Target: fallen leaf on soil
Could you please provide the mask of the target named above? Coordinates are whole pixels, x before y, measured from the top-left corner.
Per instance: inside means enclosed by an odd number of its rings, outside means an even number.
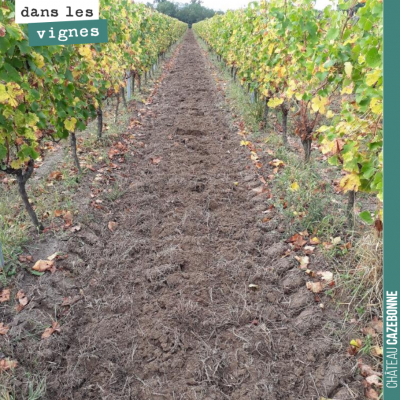
[[[329,250],[333,248],[335,246],[330,242],[323,242],[323,247],[327,250]]]
[[[8,332],[9,331],[9,327],[5,326],[1,321],[0,326],[0,335],[6,335]]]
[[[361,348],[362,346],[362,341],[359,339],[353,339],[350,341],[350,345],[357,348]]]
[[[360,370],[361,375],[362,375],[365,377],[373,375],[382,376],[382,373],[373,370],[369,365],[365,364],[363,364],[362,359],[359,359],[358,362],[358,367]]]
[[[377,336],[376,335],[376,332],[374,328],[372,328],[369,326],[368,326],[362,330],[362,333],[365,335],[369,335],[373,337]]]
[[[68,227],[72,225],[72,221],[73,217],[71,212],[69,211],[67,211],[63,216],[65,222],[65,226]]]
[[[19,290],[16,295],[16,299],[17,299],[19,304],[16,307],[16,311],[19,312],[28,304],[28,299],[25,294],[22,290]]]
[[[5,302],[10,300],[10,289],[5,289],[1,292],[0,293],[0,303]]]
[[[327,283],[329,283],[333,281],[333,273],[329,271],[319,271],[315,274],[318,276],[324,281]]]
[[[359,339],[354,339],[350,341],[350,346],[347,350],[347,354],[348,352],[351,356],[355,356],[360,350],[362,346],[362,341]]]
[[[80,225],[79,224],[75,226],[70,228],[70,231],[73,233],[80,231],[82,229]]]
[[[118,225],[119,224],[113,221],[111,221],[108,223],[108,227],[111,232],[114,232]]]
[[[254,192],[258,195],[261,194],[266,191],[266,189],[264,185],[262,185],[254,189],[251,190]]]
[[[320,243],[320,240],[316,237],[314,237],[310,239],[310,244],[315,245],[316,245]]]
[[[59,253],[57,252],[53,254],[47,258],[47,260],[52,261],[56,259],[58,257]]]
[[[321,282],[307,282],[306,285],[307,289],[308,289],[314,293],[319,293],[323,291],[323,286]]]
[[[377,317],[374,317],[370,324],[373,329],[378,333],[382,334],[383,332],[383,322],[382,320],[378,320]]]
[[[377,392],[374,389],[370,388],[366,390],[366,398],[372,400],[379,400],[379,396]]]
[[[43,272],[48,270],[52,272],[56,271],[55,270],[55,265],[54,261],[44,260],[38,260],[32,268],[34,270],[39,272]]]
[[[305,246],[304,249],[305,254],[312,254],[314,252],[315,248],[314,246]]]
[[[291,243],[296,247],[303,247],[307,242],[308,241],[304,240],[303,236],[297,233],[287,240]]]
[[[154,157],[150,158],[150,162],[154,165],[158,165],[161,162],[162,158],[163,157],[155,157],[153,158]]]
[[[66,211],[60,210],[55,210],[54,212],[54,216],[57,217],[61,217],[65,212]]]
[[[383,348],[377,345],[375,346],[373,346],[371,350],[371,354],[374,356],[379,357],[383,357]]]
[[[41,337],[44,339],[49,337],[55,332],[60,332],[60,326],[58,322],[54,321],[53,321],[51,327],[46,328]]]
[[[19,261],[22,262],[33,262],[33,257],[29,255],[20,255],[18,258]]]
[[[285,165],[283,161],[278,159],[275,159],[270,162],[269,161],[269,165],[276,167],[283,167]]]
[[[48,178],[49,182],[51,180],[56,180],[58,181],[62,179],[63,177],[62,172],[60,171],[54,171],[50,173]]]
[[[371,375],[366,378],[367,383],[371,385],[375,385],[375,386],[380,388],[383,387],[383,384],[381,379],[376,375]]]
[[[4,371],[15,369],[17,366],[17,361],[13,360],[11,360],[8,358],[0,360],[0,373]]]
[[[310,262],[309,258],[308,256],[298,257],[300,256],[295,256],[295,258],[300,264],[300,268],[303,269],[307,269],[308,265]]]

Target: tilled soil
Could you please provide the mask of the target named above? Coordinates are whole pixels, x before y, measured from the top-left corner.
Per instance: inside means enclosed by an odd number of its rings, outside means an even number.
[[[267,204],[265,196],[254,191],[260,184],[247,154],[239,145],[240,137],[229,128],[228,114],[221,109],[221,100],[203,54],[190,30],[173,65],[156,95],[137,137],[145,144],[120,174],[124,194],[118,199],[105,204],[82,221],[82,230],[71,236],[64,246],[70,256],[63,264],[64,272],[59,271],[27,289],[32,306],[19,314],[11,324],[10,334],[20,334],[21,340],[12,344],[13,354],[25,368],[47,377],[47,391],[45,399],[76,400],[230,399],[309,400],[323,397],[339,399],[361,399],[345,350],[336,334],[342,325],[336,316],[321,309],[305,287],[305,275],[290,258],[283,257],[286,247],[274,225],[261,223]],[[67,314],[61,320],[61,332],[46,340],[33,341],[30,336],[33,322],[21,316],[28,311],[33,319],[58,315],[62,299],[67,295],[74,299]],[[117,223],[113,233],[107,226],[110,220]]]

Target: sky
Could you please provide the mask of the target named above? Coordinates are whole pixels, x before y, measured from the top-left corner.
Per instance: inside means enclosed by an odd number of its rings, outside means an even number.
[[[202,4],[206,7],[211,8],[217,10],[225,11],[229,9],[236,9],[244,7],[251,1],[249,0],[202,0]],[[327,5],[331,3],[331,0],[316,0],[316,8],[323,9]],[[135,0],[142,3],[153,2],[150,0]],[[172,0],[183,3],[190,1],[188,0]]]

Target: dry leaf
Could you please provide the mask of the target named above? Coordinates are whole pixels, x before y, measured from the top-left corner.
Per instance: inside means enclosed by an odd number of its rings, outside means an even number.
[[[15,369],[17,366],[17,361],[13,360],[8,359],[10,358],[0,359],[0,373],[4,371]]]
[[[313,254],[315,249],[315,247],[314,246],[310,246],[308,245],[304,247],[304,253],[308,255],[311,254]]]
[[[54,171],[50,173],[48,178],[49,182],[51,180],[58,180],[58,181],[62,179],[63,177],[62,172],[58,171]]]
[[[42,335],[42,339],[48,338],[49,337],[55,332],[60,332],[60,326],[58,322],[54,321],[52,322],[52,326],[48,328],[46,328]]]
[[[376,331],[371,327],[366,327],[362,329],[362,333],[365,335],[369,335],[373,337],[377,336],[376,335]]]
[[[374,317],[370,324],[373,329],[378,333],[383,334],[383,322],[382,320],[378,320],[377,317]]]
[[[318,276],[324,281],[328,284],[333,281],[333,273],[329,271],[319,271],[315,273]]]
[[[28,303],[28,298],[27,298],[25,293],[21,290],[19,290],[16,295],[16,299],[17,299],[19,303],[20,309],[24,308]]]
[[[79,232],[82,228],[81,229],[81,225],[78,224],[78,225],[75,226],[70,228],[70,230],[72,233]]]
[[[47,258],[47,260],[52,261],[56,259],[58,257],[59,253],[57,252],[53,254]]]
[[[375,385],[375,386],[380,388],[383,387],[383,384],[381,379],[376,375],[372,375],[367,377],[366,376],[366,380],[369,385]]]
[[[154,157],[150,158],[150,162],[154,165],[158,165],[161,162],[162,158],[161,156],[157,156],[159,157]]]
[[[298,257],[300,256],[295,256],[295,258],[300,264],[300,266],[298,266],[302,269],[307,269],[308,265],[310,262],[310,261],[308,256]]]
[[[377,392],[374,389],[370,388],[368,390],[367,388],[365,395],[366,393],[366,398],[372,400],[379,400],[379,396]]]
[[[10,289],[6,289],[8,288],[4,289],[1,293],[0,291],[0,303],[5,302],[10,300]]]
[[[262,185],[258,187],[251,190],[253,191],[258,195],[264,193],[266,191],[266,187],[263,185]]]
[[[358,367],[360,370],[361,375],[362,375],[365,377],[373,375],[382,376],[382,373],[373,370],[369,365],[365,364],[363,364],[362,359],[359,359],[358,362]]]
[[[314,293],[319,293],[323,291],[323,286],[321,282],[310,282],[310,281],[306,283],[307,290],[308,289]]]
[[[112,232],[114,232],[118,225],[119,224],[113,221],[110,221],[108,224],[108,229]]]
[[[72,225],[72,223],[73,217],[71,212],[69,211],[67,211],[63,216],[65,222],[65,226],[68,227]]]
[[[310,244],[314,245],[318,245],[320,242],[320,240],[316,237],[314,237],[310,239]]]
[[[291,244],[292,242],[295,247],[303,247],[307,242],[303,237],[301,234],[296,233],[295,235],[294,235],[290,238],[288,240]]]
[[[285,165],[283,161],[278,159],[275,159],[270,162],[269,161],[269,165],[276,167],[283,167]]]
[[[377,345],[375,346],[373,346],[371,350],[371,354],[376,357],[383,357],[383,348]]]
[[[54,215],[55,217],[59,217],[64,216],[62,215],[66,212],[62,210],[56,210],[54,211]]]
[[[18,258],[19,261],[22,262],[33,262],[33,257],[29,255],[20,255]]]
[[[32,268],[34,270],[40,272],[44,272],[50,270],[48,271],[54,272],[55,270],[55,265],[54,261],[44,260],[38,260]]]
[[[8,332],[9,331],[9,327],[5,326],[1,321],[0,326],[0,335],[6,335]]]

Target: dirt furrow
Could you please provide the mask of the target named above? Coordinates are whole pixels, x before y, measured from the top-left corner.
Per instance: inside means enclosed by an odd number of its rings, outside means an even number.
[[[71,266],[74,276],[57,283],[56,296],[81,296],[65,319],[61,333],[42,343],[37,351],[26,359],[26,363],[46,368],[48,386],[46,399],[74,400],[227,399],[309,400],[323,397],[339,399],[361,399],[342,345],[335,333],[341,322],[323,312],[306,289],[304,275],[289,258],[282,258],[286,248],[278,232],[260,223],[267,205],[266,199],[252,191],[259,183],[247,155],[239,146],[240,137],[229,129],[228,117],[219,105],[221,101],[199,45],[189,30],[174,64],[159,90],[137,136],[146,145],[123,173],[125,194],[111,205],[109,214],[98,210],[88,217],[81,232],[69,240],[66,248],[80,261]],[[106,228],[110,219],[119,224],[113,233]],[[19,343],[15,349],[17,355],[24,347]]]

